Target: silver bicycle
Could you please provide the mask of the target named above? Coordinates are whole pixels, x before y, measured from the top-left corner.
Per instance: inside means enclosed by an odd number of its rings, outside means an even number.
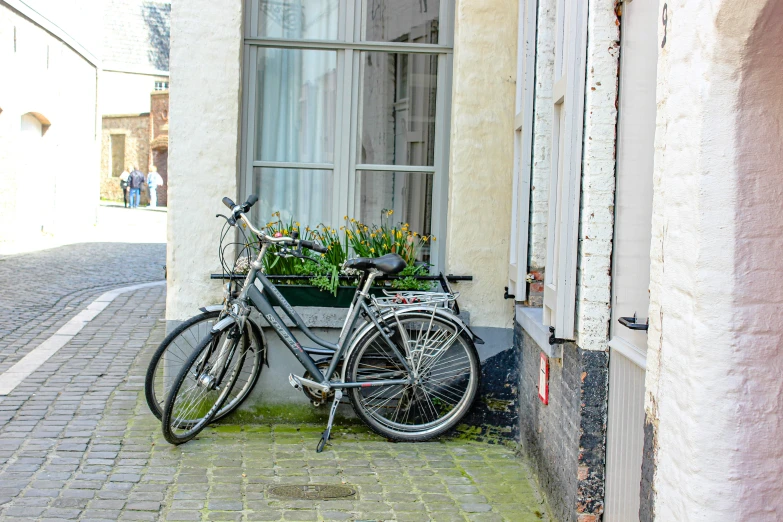
[[[378,276],[398,274],[407,265],[399,255],[390,254],[377,258],[359,258],[346,261],[345,267],[360,272],[359,283],[337,342],[333,343],[319,337],[310,330],[296,311],[263,273],[263,259],[271,245],[277,245],[281,255],[302,255],[302,248],[324,253],[325,247],[312,242],[289,237],[272,237],[255,228],[246,215],[258,198],[252,195],[245,204],[237,205],[227,197],[222,200],[231,211],[230,224],[242,223],[260,239],[260,248],[236,298],[231,301],[227,315],[215,324],[210,332],[196,347],[173,382],[163,410],[162,423],[164,437],[171,443],[180,444],[192,439],[212,420],[228,397],[243,367],[248,351],[247,342],[241,342],[252,308],[257,309],[306,371],[301,375],[289,375],[289,383],[316,402],[332,401],[328,422],[316,449],[322,451],[329,438],[338,404],[346,394],[358,417],[377,433],[391,440],[420,441],[431,439],[453,428],[469,410],[479,388],[480,366],[474,342],[483,343],[447,306],[457,297],[447,294],[402,293],[373,298],[369,291]],[[305,336],[332,354],[326,361],[315,361],[275,311],[273,304],[278,305]]]

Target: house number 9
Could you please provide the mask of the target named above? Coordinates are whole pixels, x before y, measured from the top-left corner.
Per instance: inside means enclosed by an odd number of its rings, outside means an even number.
[[[664,3],[662,11],[662,22],[664,29],[664,34],[663,39],[661,44],[661,48],[664,48],[667,38],[667,32],[668,12],[668,8],[666,3]]]

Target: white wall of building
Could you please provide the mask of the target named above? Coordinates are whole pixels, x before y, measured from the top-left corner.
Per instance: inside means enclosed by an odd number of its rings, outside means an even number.
[[[200,306],[221,301],[220,284],[209,280],[210,273],[220,270],[217,253],[221,223],[216,220],[215,214],[227,212],[220,199],[225,196],[236,198],[239,149],[243,13],[242,0],[215,2],[208,0],[192,0],[173,4],[172,19],[171,77],[178,87],[171,92],[169,113],[172,124],[169,131],[168,244],[167,264],[168,271],[167,320],[182,320],[195,314]]]
[[[2,174],[3,196],[0,200],[0,236],[5,243],[42,233],[57,235],[90,226],[95,222],[98,200],[99,153],[96,85],[97,81],[97,68],[57,37],[5,6],[0,5],[0,58],[3,79],[0,83],[0,168]],[[34,119],[44,125],[36,128]]]
[[[154,90],[156,81],[169,82],[168,74],[160,76],[103,70],[101,74],[100,90],[99,94],[101,115],[140,114],[150,111],[150,95]]]
[[[470,310],[472,325],[509,328],[513,326],[513,301],[503,300],[503,289],[507,284],[513,165],[513,139],[517,28],[517,0],[512,0],[458,1],[456,10],[451,123],[447,255],[447,273],[474,275],[473,282],[459,285],[461,309]]]
[[[781,412],[783,401],[783,267],[779,261],[783,256],[783,190],[781,182],[783,111],[783,52],[780,48],[783,7],[779,2],[738,3],[729,1],[685,0],[667,3],[667,26],[659,25],[659,40],[667,39],[658,59],[658,109],[655,162],[650,317],[646,410],[654,473],[652,511],[656,520],[779,520],[783,518],[783,454]]]

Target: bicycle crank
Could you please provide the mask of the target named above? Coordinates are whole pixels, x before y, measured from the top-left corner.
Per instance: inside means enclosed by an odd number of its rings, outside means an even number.
[[[314,407],[319,407],[324,405],[335,397],[333,389],[326,393],[310,388],[306,387],[302,390],[306,396],[311,402]],[[325,374],[332,360],[328,358],[316,361],[316,365],[323,374]],[[306,379],[315,380],[308,370],[303,376]],[[341,360],[334,374],[339,375],[341,372],[342,361]]]

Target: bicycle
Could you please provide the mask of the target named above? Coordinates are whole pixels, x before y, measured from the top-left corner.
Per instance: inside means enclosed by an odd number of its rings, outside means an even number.
[[[370,289],[377,276],[398,274],[407,265],[399,255],[390,254],[377,258],[359,258],[346,261],[344,266],[362,273],[337,342],[333,343],[320,338],[310,330],[295,310],[263,273],[263,259],[271,245],[277,245],[281,255],[302,256],[302,248],[322,253],[327,250],[319,244],[286,236],[272,237],[255,228],[246,215],[258,198],[252,195],[245,204],[237,205],[227,197],[222,202],[231,210],[230,225],[235,226],[240,222],[259,238],[260,249],[236,298],[231,301],[227,315],[215,324],[210,333],[197,346],[174,381],[163,410],[162,427],[164,436],[171,444],[180,444],[192,439],[216,416],[235,383],[247,353],[246,344],[239,342],[252,308],[257,309],[306,371],[305,376],[289,375],[289,383],[295,388],[323,401],[332,400],[328,421],[316,448],[320,453],[329,440],[336,410],[345,392],[357,416],[374,431],[390,440],[403,441],[427,441],[453,428],[469,410],[479,388],[480,366],[474,342],[484,343],[448,307],[431,304],[422,296],[400,301],[395,297],[377,298],[370,296]],[[303,334],[316,344],[332,352],[327,364],[322,360],[320,367],[281,319],[268,296],[276,303]]]

